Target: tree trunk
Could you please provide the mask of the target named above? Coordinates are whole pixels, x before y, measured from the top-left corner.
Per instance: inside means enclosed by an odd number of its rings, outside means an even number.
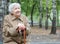
[[[0,41],[3,42],[2,32],[3,26],[3,20],[4,22],[3,18],[4,20],[4,16],[6,13],[5,8],[6,10],[5,6],[6,8],[6,1],[8,0],[0,0],[0,5],[1,3],[0,8]]]
[[[59,8],[58,10],[59,6],[59,0],[56,0],[57,4],[56,8],[57,6],[57,26],[59,26],[59,13],[58,15],[59,11]]]
[[[33,28],[33,14],[34,8],[36,3],[34,3],[32,7],[31,14],[31,25]]]
[[[42,8],[42,0],[40,0],[40,6],[39,10],[40,14],[39,25],[40,28],[42,28],[42,15],[43,17]]]
[[[49,34],[56,34],[56,0],[52,0],[52,5],[53,15],[52,26],[51,33]]]
[[[48,0],[46,0],[46,18],[45,27],[46,31],[48,28],[48,12],[49,14],[48,9]]]
[[[10,12],[8,12],[9,0],[7,0],[7,4],[6,2],[7,6],[6,4],[7,8],[7,14]]]

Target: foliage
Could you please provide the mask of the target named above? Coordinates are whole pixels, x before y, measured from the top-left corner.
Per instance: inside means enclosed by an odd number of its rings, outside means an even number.
[[[34,11],[33,11],[33,18],[35,22],[37,20],[38,22],[40,16],[39,15],[40,15],[39,10],[38,8],[40,7],[40,0],[19,0],[21,2],[22,13],[29,17],[30,20],[30,17],[29,16],[31,15],[32,6],[33,6],[33,4],[35,4]],[[45,16],[46,15],[46,4],[47,4],[46,2],[46,0],[42,0],[42,8],[44,9],[42,11],[43,11],[43,16]],[[48,10],[50,15],[51,14],[51,10],[52,10],[52,0],[48,0]],[[60,0],[56,0],[57,4],[56,4],[57,7],[56,9],[58,9],[58,11],[60,10]],[[10,0],[10,2],[18,2],[18,0]],[[36,3],[36,4],[35,3]],[[45,18],[45,17],[44,17]],[[37,18],[37,19],[36,18]]]

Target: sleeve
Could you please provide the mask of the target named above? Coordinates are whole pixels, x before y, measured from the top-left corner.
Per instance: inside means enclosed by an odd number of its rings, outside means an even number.
[[[30,30],[31,28],[28,22],[26,25],[26,35],[28,35],[32,32]]]
[[[31,31],[30,32],[31,28],[30,25],[28,21],[28,19],[29,18],[25,17],[25,23],[27,32],[30,33]]]
[[[15,36],[18,34],[16,30],[17,28],[17,26],[13,26],[15,27],[11,26],[11,25],[6,17],[4,19],[3,28],[3,32],[5,36],[10,36],[8,35]]]

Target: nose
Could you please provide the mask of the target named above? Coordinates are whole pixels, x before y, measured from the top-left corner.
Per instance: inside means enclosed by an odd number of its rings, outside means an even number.
[[[15,12],[20,13],[21,12],[20,9],[16,9],[18,10]]]
[[[18,9],[16,10],[20,12],[20,9]]]

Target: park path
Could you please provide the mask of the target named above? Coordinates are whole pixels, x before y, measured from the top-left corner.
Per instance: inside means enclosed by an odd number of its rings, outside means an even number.
[[[32,27],[31,29],[31,33],[27,38],[27,42],[28,40],[27,44],[60,44],[60,30],[58,28],[56,34],[57,35],[50,34],[51,29],[46,30],[43,28],[36,27]]]

